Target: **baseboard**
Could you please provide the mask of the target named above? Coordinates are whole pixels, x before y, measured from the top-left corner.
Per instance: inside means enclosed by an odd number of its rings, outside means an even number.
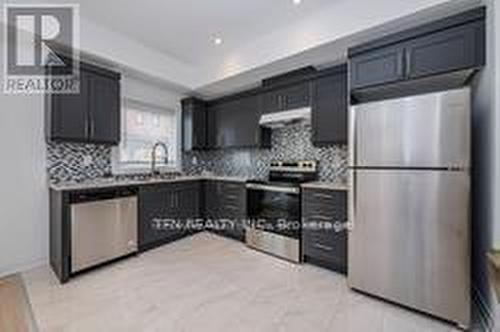
[[[36,268],[46,265],[48,265],[48,260],[49,259],[46,258],[32,262],[16,265],[5,268],[7,269],[2,269],[0,272],[0,278],[4,277],[18,273],[20,273]]]
[[[487,304],[487,302],[482,294],[475,285],[472,288],[472,300],[474,305],[477,309],[479,323],[481,331],[489,332],[493,332],[495,327],[495,316]]]

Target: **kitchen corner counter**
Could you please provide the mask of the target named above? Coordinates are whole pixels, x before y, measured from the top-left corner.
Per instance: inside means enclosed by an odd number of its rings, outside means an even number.
[[[301,184],[302,189],[303,188],[310,189],[321,189],[339,191],[348,191],[349,189],[348,185],[329,182],[323,182],[317,181],[319,182],[310,182]]]
[[[241,177],[206,175],[199,175],[187,176],[180,176],[169,178],[137,179],[129,178],[131,179],[100,178],[93,180],[78,182],[72,182],[50,183],[49,188],[56,191],[70,191],[79,190],[96,189],[117,187],[149,185],[156,184],[189,181],[211,180],[216,181],[241,182],[246,182],[248,178]]]

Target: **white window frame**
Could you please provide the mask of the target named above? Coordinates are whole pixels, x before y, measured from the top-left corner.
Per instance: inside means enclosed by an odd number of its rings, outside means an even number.
[[[121,115],[121,122],[120,126],[121,134],[121,139],[123,140],[125,136],[125,118],[126,120],[125,112],[127,105],[156,112],[174,112],[175,114],[177,126],[176,134],[177,138],[176,153],[176,166],[157,165],[156,170],[162,173],[166,173],[181,172],[182,168],[182,121],[180,108],[174,109],[170,109],[166,107],[145,102],[130,98],[122,98]],[[114,146],[112,150],[111,162],[112,166],[112,173],[117,175],[136,174],[151,173],[151,166],[139,166],[120,162],[120,146]]]

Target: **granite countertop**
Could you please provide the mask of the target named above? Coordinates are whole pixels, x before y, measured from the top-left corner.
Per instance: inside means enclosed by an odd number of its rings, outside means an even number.
[[[78,190],[93,189],[126,186],[131,186],[177,182],[186,181],[209,180],[240,182],[246,182],[247,178],[242,177],[207,175],[178,175],[180,176],[161,178],[149,178],[143,179],[123,178],[119,179],[111,177],[112,178],[101,178],[80,182],[75,182],[71,181],[67,182],[52,183],[49,185],[50,189],[58,191],[67,191]]]
[[[315,182],[309,182],[301,184],[301,188],[320,189],[332,190],[341,191],[347,191],[349,190],[349,186],[345,184],[342,184],[330,182],[317,181]]]

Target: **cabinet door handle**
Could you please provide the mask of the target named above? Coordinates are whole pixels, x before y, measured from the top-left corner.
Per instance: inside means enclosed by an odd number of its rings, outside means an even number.
[[[319,193],[315,193],[314,192],[313,197],[320,198],[333,199],[333,196],[332,196],[328,194]]]
[[[329,217],[321,215],[316,215],[312,216],[312,219],[318,219],[327,221],[331,221],[333,218],[334,217]]]
[[[333,251],[333,248],[329,246],[323,245],[318,243],[314,243],[314,247],[327,251]]]
[[[406,61],[405,50],[404,50],[398,54],[397,59],[397,75],[402,78],[405,76],[406,72]]]
[[[409,78],[411,74],[412,70],[412,56],[410,51],[409,50],[405,50],[405,61],[406,77]]]

